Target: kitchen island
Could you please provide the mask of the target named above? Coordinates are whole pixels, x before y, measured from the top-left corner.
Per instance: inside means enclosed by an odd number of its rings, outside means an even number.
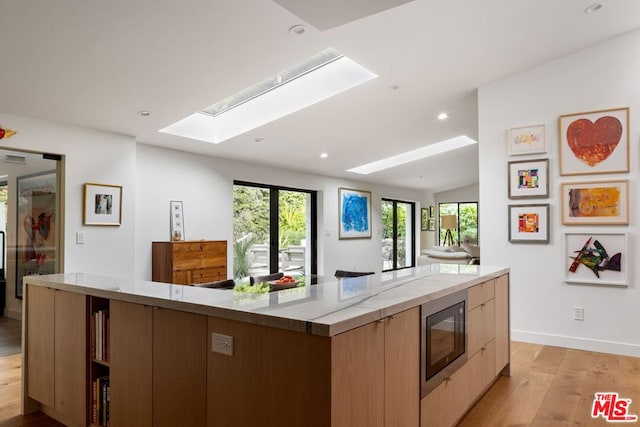
[[[308,426],[447,425],[449,420],[438,415],[432,407],[445,391],[437,389],[421,400],[420,391],[420,305],[464,289],[484,288],[482,306],[491,301],[492,315],[476,323],[482,327],[480,353],[490,353],[476,397],[467,393],[460,414],[491,384],[498,374],[508,372],[508,268],[488,266],[436,264],[358,278],[318,280],[318,284],[263,294],[249,294],[152,282],[73,273],[25,278],[23,412],[42,410],[68,425],[100,424],[100,413],[107,403],[94,405],[96,379],[109,386],[109,425]],[[103,345],[101,358],[95,358],[96,347]],[[104,326],[97,333],[93,326],[96,322]],[[469,341],[475,328],[469,323]]]

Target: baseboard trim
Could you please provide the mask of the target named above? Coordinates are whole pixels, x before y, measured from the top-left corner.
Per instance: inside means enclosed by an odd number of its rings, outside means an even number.
[[[22,320],[22,312],[18,310],[14,310],[6,308],[5,307],[4,313],[5,317],[6,317],[17,320]]]
[[[554,346],[605,353],[636,357],[640,357],[640,345],[627,343],[590,339],[575,337],[518,330],[511,330],[511,340],[539,344]]]

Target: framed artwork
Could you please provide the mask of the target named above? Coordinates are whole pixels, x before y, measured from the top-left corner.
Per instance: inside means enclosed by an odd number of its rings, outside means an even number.
[[[562,201],[562,224],[567,225],[625,225],[629,223],[628,180],[618,181],[561,183]]]
[[[538,198],[549,197],[548,159],[534,159],[536,160],[514,161],[508,162],[508,198],[513,199]]]
[[[550,204],[529,204],[527,205],[509,205],[509,242],[514,243],[549,243],[549,216]]]
[[[429,218],[434,218],[435,216],[435,209],[433,205],[431,206],[429,206]]]
[[[47,172],[17,177],[17,212],[16,255],[16,270],[15,293],[16,298],[23,298],[23,276],[56,273],[56,251],[57,245],[56,226],[57,188],[55,171],[47,171]]]
[[[339,239],[371,238],[372,234],[371,225],[371,192],[344,188],[339,188]]]
[[[570,283],[622,286],[627,286],[628,282],[627,276],[629,255],[627,245],[627,233],[566,233],[564,245],[565,269],[565,282]]]
[[[508,155],[521,155],[539,153],[544,153],[547,151],[544,125],[535,125],[537,126],[532,126],[513,128],[508,131]]]
[[[118,226],[121,224],[122,203],[122,186],[88,183],[84,183],[84,200],[83,221],[85,225]]]
[[[435,231],[435,218],[429,218],[428,221],[428,231]]]
[[[429,209],[427,208],[421,208],[421,230],[424,231],[428,230],[428,223],[430,218],[429,215]]]
[[[181,241],[185,240],[184,226],[183,205],[183,201],[176,201],[172,200],[170,203],[170,239],[173,241]]]
[[[565,115],[559,116],[560,175],[573,175],[629,172],[629,107]]]

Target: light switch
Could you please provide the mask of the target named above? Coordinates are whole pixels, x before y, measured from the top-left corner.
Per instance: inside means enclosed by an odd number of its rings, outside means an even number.
[[[76,244],[84,244],[85,242],[85,233],[81,231],[77,231],[79,232],[76,232]]]

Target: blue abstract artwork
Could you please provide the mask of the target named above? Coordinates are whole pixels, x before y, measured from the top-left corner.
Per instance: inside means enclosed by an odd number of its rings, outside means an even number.
[[[340,238],[366,238],[371,237],[370,220],[370,192],[345,189],[340,188]]]

